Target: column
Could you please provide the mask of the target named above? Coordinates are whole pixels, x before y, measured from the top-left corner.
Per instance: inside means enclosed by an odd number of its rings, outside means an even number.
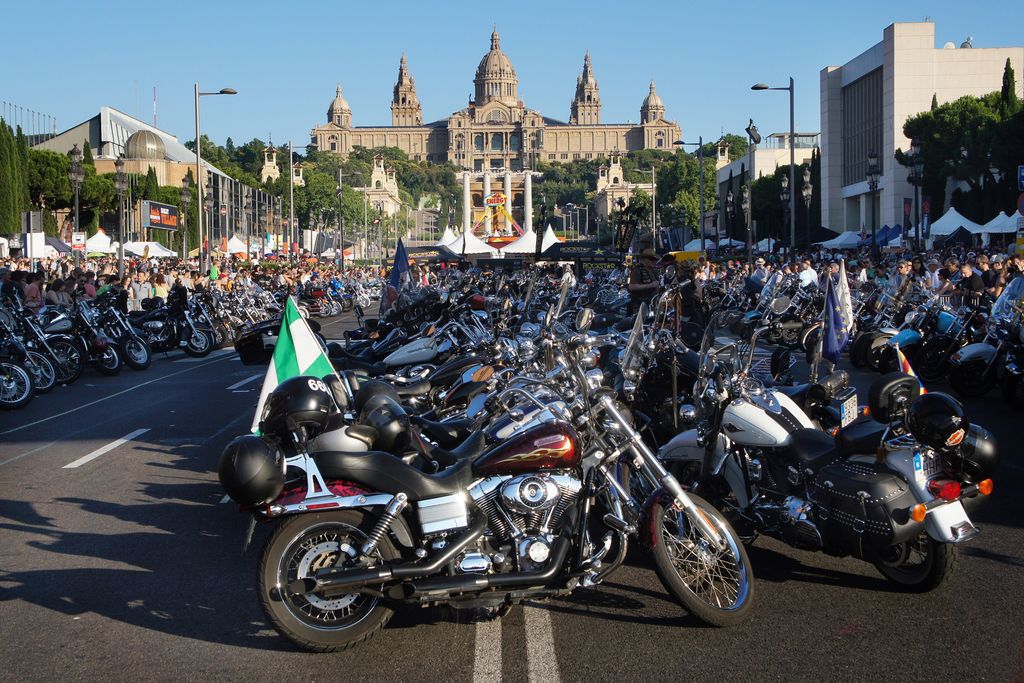
[[[483,173],[483,198],[485,202],[487,197],[491,194],[490,172],[486,170]],[[492,233],[491,216],[487,206],[484,204],[485,217],[484,222],[484,235],[490,237]]]
[[[463,185],[462,192],[463,196],[462,201],[462,227],[465,231],[470,228],[472,219],[471,204],[470,175],[468,171],[463,171],[462,176]]]
[[[532,219],[533,208],[532,197],[532,171],[528,169],[525,173],[524,202],[524,223],[523,228],[527,231],[531,229],[533,224]]]
[[[503,217],[504,227],[503,235],[513,235],[513,227],[510,219],[512,208],[512,179],[511,172],[506,169],[504,176],[504,194],[506,198],[506,203],[505,208],[507,215]]]

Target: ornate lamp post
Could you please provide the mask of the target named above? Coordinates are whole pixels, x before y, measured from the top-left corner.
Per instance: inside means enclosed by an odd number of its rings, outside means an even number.
[[[123,280],[124,274],[124,194],[128,188],[127,177],[124,171],[124,158],[121,154],[115,162],[115,190],[118,196],[118,237],[119,243],[117,255],[118,261],[118,274],[119,280]]]
[[[190,180],[187,174],[182,180],[182,187],[180,196],[180,200],[182,209],[182,225],[183,229],[182,246],[182,257],[183,261],[188,259],[189,252],[188,241],[187,216],[191,202]]]
[[[873,252],[877,256],[879,249],[876,240],[876,228],[877,224],[876,215],[876,193],[878,188],[880,172],[879,167],[879,159],[877,153],[873,151],[869,153],[867,160],[868,162],[866,176],[871,197],[871,229]]]
[[[915,240],[915,251],[920,251],[921,247],[920,212],[920,188],[923,178],[923,170],[924,166],[920,146],[918,140],[914,139],[911,143],[910,153],[911,167],[910,181],[914,186]]]
[[[69,171],[68,176],[72,186],[74,194],[74,215],[73,232],[80,232],[79,201],[80,189],[84,181],[84,171],[82,167],[83,153],[76,143],[71,151],[71,157],[72,165]],[[74,259],[76,268],[79,262],[79,254],[78,250],[74,250]]]
[[[810,249],[811,231],[811,205],[813,193],[813,187],[811,183],[811,177],[810,170],[805,168],[803,172],[803,186],[801,191],[807,214],[806,237],[807,248]]]
[[[725,205],[728,221],[726,231],[726,236],[728,240],[731,236],[733,230],[730,230],[734,227],[735,205],[734,200],[734,196],[731,187],[727,190],[725,201]]]
[[[213,196],[208,187],[203,200],[204,209],[208,217],[208,222],[212,223],[214,204]],[[210,232],[208,228],[207,243],[208,244],[204,245],[202,232],[199,235],[199,268],[203,272],[205,256],[208,252],[207,246],[208,246]],[[208,274],[208,268],[204,273]]]
[[[780,200],[783,205],[784,218],[786,225],[790,223],[791,216],[790,207],[790,203],[793,197],[791,191],[789,175],[781,176],[781,180]],[[791,242],[789,250],[792,257],[793,246]]]
[[[748,183],[743,185],[741,193],[741,208],[744,214],[746,224],[748,261],[753,272],[752,239],[752,219],[751,212],[752,208],[751,203],[751,185]]]

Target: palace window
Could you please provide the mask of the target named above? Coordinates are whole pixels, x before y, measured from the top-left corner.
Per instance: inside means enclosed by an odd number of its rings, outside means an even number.
[[[552,153],[549,153],[548,155],[548,159],[550,160],[554,160],[556,157],[556,155]]]
[[[484,137],[481,133],[474,136],[474,146],[477,151],[484,151]]]
[[[562,153],[559,157],[563,160],[567,160],[568,158],[568,154],[566,153]]]
[[[514,133],[509,135],[509,148],[512,150],[518,150],[521,148],[520,139],[520,134]]]
[[[500,151],[504,149],[503,140],[503,135],[499,133],[491,135],[491,149],[495,151]]]

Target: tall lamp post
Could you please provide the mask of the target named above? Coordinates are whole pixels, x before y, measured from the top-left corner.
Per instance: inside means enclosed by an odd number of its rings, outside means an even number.
[[[71,151],[71,159],[72,165],[69,171],[68,176],[72,186],[74,194],[74,215],[73,232],[80,232],[79,199],[80,189],[84,181],[84,170],[82,167],[83,153],[76,143]],[[74,263],[77,268],[79,261],[79,251],[74,249]]]
[[[876,193],[878,188],[880,172],[879,169],[879,159],[877,153],[873,151],[869,153],[867,160],[868,162],[866,176],[871,197],[871,222],[872,248],[873,253],[877,256],[879,252],[879,246],[876,241]]]
[[[191,201],[191,194],[189,178],[187,174],[182,180],[182,187],[180,197],[182,212],[182,226],[183,230],[182,245],[182,261],[188,260],[189,251],[188,246],[188,238],[187,217]]]
[[[794,101],[794,79],[790,76],[788,87],[771,87],[763,83],[754,84],[751,89],[756,91],[769,90],[783,90],[789,92],[790,114],[790,138],[789,142],[790,152],[790,162],[789,183],[791,188],[795,188],[796,183],[795,172],[795,124]],[[795,210],[795,193],[791,193],[789,201],[790,229],[790,249],[795,249],[795,233],[796,229]]]
[[[790,178],[787,176],[782,176],[781,181],[780,200],[783,205],[784,215],[787,219],[790,219],[791,203],[793,198],[790,183]],[[790,258],[792,255],[793,247],[791,243],[790,248]],[[789,224],[789,220],[784,221]]]
[[[212,222],[213,211],[214,207],[214,201],[212,193],[211,193],[208,188],[203,197],[203,208],[205,208],[205,213],[209,221]],[[202,234],[200,232],[199,237],[199,265],[201,272],[203,268],[203,255],[206,250],[204,243]],[[201,211],[197,211],[197,213],[204,213]]]
[[[344,234],[343,195],[343,172],[339,167],[338,174],[338,181],[337,194],[339,202],[338,219],[338,229],[340,240],[340,247],[336,246],[335,251],[336,257],[338,254],[338,249],[340,248],[340,261],[342,273],[344,271],[344,257],[345,247]]]
[[[705,253],[705,241],[704,230],[705,208],[704,170],[703,139],[701,134],[697,143],[689,143],[682,140],[677,140],[674,144],[679,146],[692,145],[696,144],[699,163],[699,178],[700,208],[699,227],[701,246],[701,251]]]
[[[728,222],[726,233],[727,240],[731,238],[732,230],[730,229],[734,227],[735,206],[733,190],[732,192],[731,186],[727,191],[725,205]]]
[[[118,251],[117,255],[118,261],[118,278],[123,281],[124,273],[124,195],[128,187],[127,177],[124,171],[124,158],[122,154],[115,160],[115,168],[116,172],[114,184],[118,199]]]
[[[752,239],[751,193],[751,183],[743,184],[741,195],[741,208],[744,213],[746,225],[747,240],[748,263],[750,264],[751,272],[753,272]]]
[[[204,176],[201,163],[200,108],[200,100],[201,96],[225,95],[236,95],[237,91],[230,88],[223,88],[216,92],[201,92],[198,81],[194,84],[195,104],[195,126],[196,130],[195,139],[196,170],[197,186],[197,196],[204,196],[203,180]],[[198,233],[200,246],[200,269],[208,272],[209,250],[203,248],[203,225],[202,212],[197,212]]]
[[[803,186],[801,191],[806,210],[807,217],[806,232],[806,241],[807,249],[810,250],[811,240],[811,207],[813,192],[813,187],[811,183],[811,176],[809,168],[805,168],[803,172]]]
[[[910,180],[914,187],[914,205],[915,239],[914,248],[916,252],[920,252],[921,246],[920,213],[920,188],[923,177],[923,162],[919,141],[915,139],[911,143],[910,153],[911,169]]]

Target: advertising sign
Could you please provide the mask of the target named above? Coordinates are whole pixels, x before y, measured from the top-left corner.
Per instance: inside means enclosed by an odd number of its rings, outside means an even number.
[[[86,232],[72,232],[71,246],[73,251],[77,251],[84,252],[86,247]]]
[[[505,205],[506,201],[505,195],[501,192],[495,192],[484,197],[484,205],[492,207]]]
[[[179,226],[179,209],[175,206],[161,203],[149,200],[142,200],[142,219],[144,228],[176,231]]]

